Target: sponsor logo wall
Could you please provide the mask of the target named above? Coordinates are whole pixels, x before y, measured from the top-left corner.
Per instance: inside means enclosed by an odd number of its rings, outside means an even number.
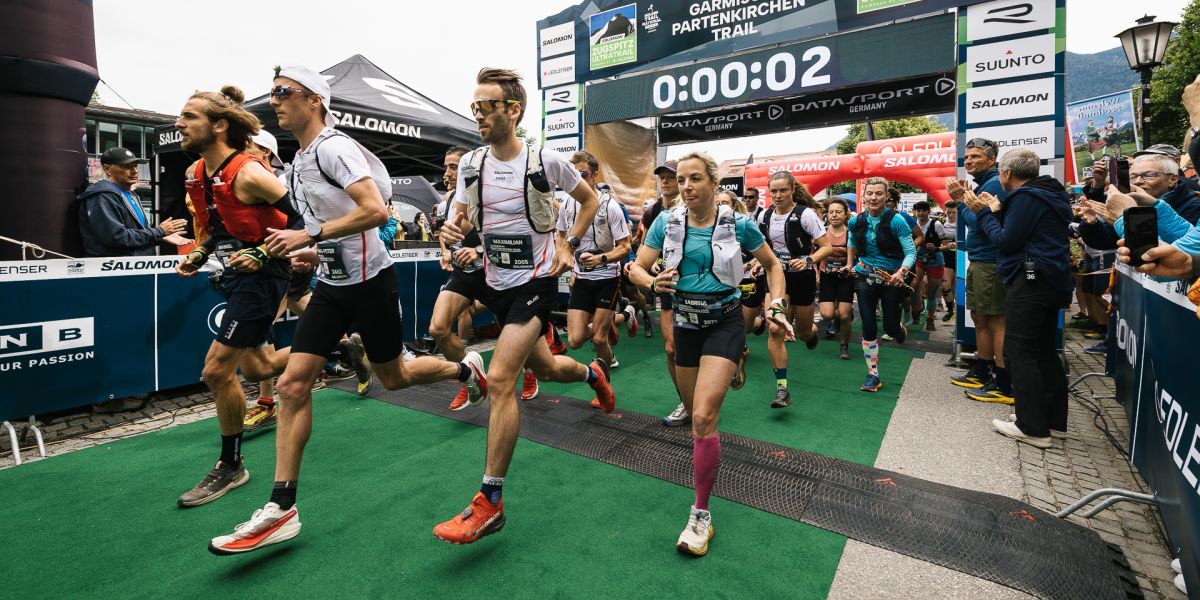
[[[1043,161],[1042,171],[1061,178],[1065,144],[1065,0],[995,0],[959,10],[958,86],[957,132],[959,148],[965,148],[967,141],[982,138],[997,142],[999,156],[1014,148],[1023,147],[1033,150]],[[975,336],[968,309],[957,313],[956,342],[974,346]],[[967,260],[964,247],[960,245],[958,252],[958,268],[959,291],[965,288]],[[964,176],[961,153],[958,158],[959,175]]]

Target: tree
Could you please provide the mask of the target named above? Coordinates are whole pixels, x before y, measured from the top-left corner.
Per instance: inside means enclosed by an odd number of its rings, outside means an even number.
[[[103,104],[103,101],[98,91],[99,90],[93,90],[89,104]]]
[[[872,123],[876,139],[888,139],[934,133],[943,132],[947,129],[929,116],[914,116],[894,120],[882,121]],[[866,131],[865,124],[855,124],[850,126],[847,136],[837,143],[836,149],[839,154],[849,154],[854,153],[857,144],[866,140]],[[855,192],[855,181],[847,181],[832,185],[827,189],[830,195]],[[894,185],[900,192],[921,191],[914,187],[898,183]]]
[[[518,126],[516,130],[516,136],[520,139],[524,140],[527,144],[532,145],[536,145],[538,142],[537,138],[528,134],[528,133],[524,126]]]
[[[1200,0],[1192,0],[1183,11],[1181,22],[1176,26],[1165,55],[1163,64],[1155,69],[1152,74],[1150,98],[1150,143],[1164,143],[1181,146],[1188,127],[1188,115],[1181,102],[1181,98],[1184,87],[1191,83],[1200,71]]]

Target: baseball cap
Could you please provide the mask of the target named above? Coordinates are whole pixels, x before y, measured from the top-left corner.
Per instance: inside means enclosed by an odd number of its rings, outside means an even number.
[[[149,161],[138,157],[128,149],[120,147],[114,147],[104,152],[101,156],[101,165],[126,165],[134,163],[148,163]]]
[[[671,173],[677,173],[677,161],[673,160],[669,160],[657,166],[653,173],[656,175],[660,175],[660,172],[665,170]]]
[[[1180,149],[1168,144],[1156,144],[1132,154],[1134,158],[1146,155],[1159,155],[1166,156],[1176,161],[1180,160],[1181,154]]]
[[[270,164],[276,168],[283,168],[284,165],[278,155],[278,144],[274,135],[264,129],[260,129],[259,133],[250,137],[252,142],[271,151],[271,157]]]
[[[298,83],[313,93],[322,98],[322,102],[326,110],[325,125],[329,127],[335,127],[336,121],[330,110],[330,104],[333,98],[329,84],[324,76],[304,66],[298,65],[279,66],[277,76],[290,79]]]

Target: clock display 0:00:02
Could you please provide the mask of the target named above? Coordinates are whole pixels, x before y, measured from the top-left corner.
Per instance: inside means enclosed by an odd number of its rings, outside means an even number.
[[[795,83],[797,68],[795,55],[785,51],[773,55],[767,59],[765,71],[761,62],[756,61],[749,64],[737,61],[724,64],[719,74],[714,67],[704,67],[697,70],[690,76],[666,74],[656,79],[653,85],[653,99],[656,109],[669,109],[678,101],[691,100],[700,104],[710,102],[720,95],[722,100],[741,100],[747,89],[758,90],[764,83],[770,91],[779,92],[791,89]],[[831,51],[827,46],[815,46],[806,50],[801,57],[802,63],[811,63],[801,76],[800,87],[804,88],[831,83],[830,74],[820,72],[830,63]]]

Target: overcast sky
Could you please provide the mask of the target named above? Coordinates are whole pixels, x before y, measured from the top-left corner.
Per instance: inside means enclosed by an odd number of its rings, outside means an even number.
[[[382,2],[361,0],[270,2],[211,0],[196,6],[161,0],[95,0],[94,5],[98,66],[104,83],[98,89],[104,104],[126,106],[117,93],[135,107],[176,115],[193,90],[216,90],[226,82],[243,87],[248,98],[264,94],[270,84],[274,64],[300,63],[321,71],[356,53],[362,54],[411,88],[464,115],[474,91],[474,74],[483,66],[513,67],[529,77],[530,104],[526,127],[540,129],[540,97],[536,92],[536,22],[573,4],[565,0],[546,1],[457,0],[453,2]],[[1145,13],[1178,21],[1186,0],[1068,0],[1067,50],[1088,54],[1117,46],[1114,36]],[[844,135],[844,126],[708,143],[703,146],[719,159],[813,151],[829,147]],[[675,145],[670,155],[678,156],[689,148]]]

